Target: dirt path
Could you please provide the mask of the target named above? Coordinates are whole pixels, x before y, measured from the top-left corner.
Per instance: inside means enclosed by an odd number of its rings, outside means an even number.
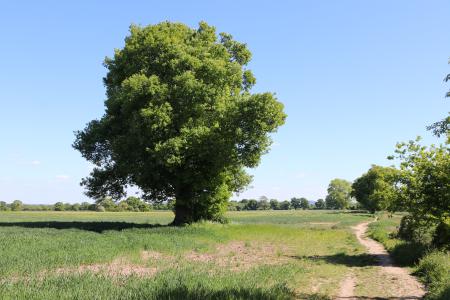
[[[354,295],[354,290],[356,286],[356,280],[353,274],[349,274],[349,276],[348,274],[342,283],[341,283],[339,295],[336,299],[337,300],[349,299],[354,300],[352,299],[357,299]]]
[[[366,247],[368,253],[375,257],[378,263],[381,274],[379,276],[387,279],[385,288],[390,290],[389,291],[392,296],[390,299],[421,299],[425,293],[423,286],[404,268],[394,266],[392,260],[383,245],[367,237],[366,233],[368,229],[368,225],[374,221],[357,224],[359,225],[352,227],[359,242]],[[340,293],[337,299],[351,299],[368,298],[354,296],[354,291],[357,281],[352,273],[345,278],[341,285]]]

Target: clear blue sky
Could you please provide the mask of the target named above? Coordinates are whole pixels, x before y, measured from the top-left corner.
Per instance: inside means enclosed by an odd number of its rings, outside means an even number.
[[[288,117],[286,124],[273,136],[274,144],[270,153],[263,158],[259,167],[251,171],[254,176],[252,187],[240,197],[257,197],[264,195],[282,200],[294,196],[303,196],[313,200],[325,196],[328,182],[335,177],[353,180],[373,164],[390,165],[385,156],[392,154],[396,142],[424,135],[426,142],[437,142],[425,129],[426,125],[444,117],[450,108],[443,95],[450,88],[441,80],[450,70],[447,62],[450,55],[450,1],[348,1],[181,1],[61,1],[0,1],[0,200],[9,202],[17,198],[27,203],[81,202],[87,199],[79,185],[80,179],[88,174],[90,167],[71,146],[74,138],[73,131],[84,128],[86,122],[103,115],[104,88],[101,82],[105,72],[102,62],[105,56],[111,56],[114,48],[122,47],[131,23],[146,25],[168,20],[182,22],[194,27],[202,19],[246,43],[254,54],[250,66],[257,79],[256,91],[273,91],[284,104]]]

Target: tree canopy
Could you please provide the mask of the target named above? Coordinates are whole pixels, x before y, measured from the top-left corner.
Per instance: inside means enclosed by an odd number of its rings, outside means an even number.
[[[398,195],[398,191],[396,187],[396,184],[399,178],[399,173],[397,169],[390,167],[383,167],[374,165],[363,175],[355,180],[352,186],[352,191],[351,195],[365,208],[372,212],[384,210],[393,210],[395,206]]]
[[[419,144],[420,138],[414,141],[410,141],[406,143],[398,143],[396,151],[396,157],[401,161],[400,166],[400,202],[402,206],[415,217],[425,219],[430,219],[439,222],[444,222],[450,218],[450,149],[448,144],[427,147]]]
[[[189,223],[201,220],[220,220],[231,194],[242,190],[252,179],[243,169],[257,166],[261,156],[268,151],[271,143],[270,134],[283,124],[286,116],[283,111],[283,106],[272,93],[249,93],[256,80],[252,72],[245,67],[251,59],[251,54],[245,44],[237,42],[227,33],[216,34],[215,28],[201,21],[197,30],[180,23],[164,22],[159,24],[145,27],[131,26],[124,48],[116,50],[113,58],[106,58],[105,63],[108,72],[104,80],[107,98],[105,102],[106,110],[101,119],[90,121],[84,130],[76,132],[76,139],[73,146],[89,161],[96,165],[90,176],[82,180],[88,196],[98,199],[108,196],[118,199],[124,196],[127,186],[138,186],[146,200],[157,202],[175,198],[175,224]]]
[[[328,194],[325,200],[326,204],[326,208],[331,209],[344,209],[348,208],[350,204],[352,187],[351,188],[351,183],[343,179],[336,178],[331,181],[329,185],[327,190]]]

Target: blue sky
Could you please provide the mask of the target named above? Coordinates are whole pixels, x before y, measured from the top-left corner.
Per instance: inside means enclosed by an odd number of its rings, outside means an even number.
[[[90,167],[71,146],[74,138],[73,131],[84,128],[86,122],[103,115],[104,88],[102,82],[105,71],[102,62],[105,56],[111,56],[114,48],[122,48],[130,23],[145,25],[167,20],[182,22],[194,27],[202,19],[246,43],[254,55],[250,67],[258,80],[254,91],[273,91],[284,104],[288,116],[286,124],[273,136],[274,144],[270,153],[264,156],[259,167],[250,171],[254,176],[252,187],[239,197],[257,197],[264,195],[282,200],[298,195],[313,200],[325,196],[329,180],[338,177],[353,181],[373,164],[390,165],[385,156],[392,154],[396,142],[422,135],[427,143],[438,141],[425,130],[426,125],[444,117],[450,106],[443,96],[450,87],[441,81],[450,70],[447,62],[450,55],[450,36],[448,30],[450,1],[349,1],[70,1],[0,1],[0,201],[19,199],[27,203],[79,202],[87,200],[78,181],[89,173]]]

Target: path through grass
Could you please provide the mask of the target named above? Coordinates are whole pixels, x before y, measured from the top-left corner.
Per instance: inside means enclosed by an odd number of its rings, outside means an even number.
[[[92,213],[88,212],[70,213],[43,212],[0,213],[0,293],[3,299],[159,299],[285,299],[301,298],[320,299],[334,296],[349,267],[368,263],[361,247],[348,227],[370,218],[362,214],[308,211],[289,211],[285,212],[240,212],[228,213],[231,223],[226,225],[206,223],[181,228],[167,227],[173,216],[168,212],[134,213]],[[150,225],[157,223],[163,226]]]

